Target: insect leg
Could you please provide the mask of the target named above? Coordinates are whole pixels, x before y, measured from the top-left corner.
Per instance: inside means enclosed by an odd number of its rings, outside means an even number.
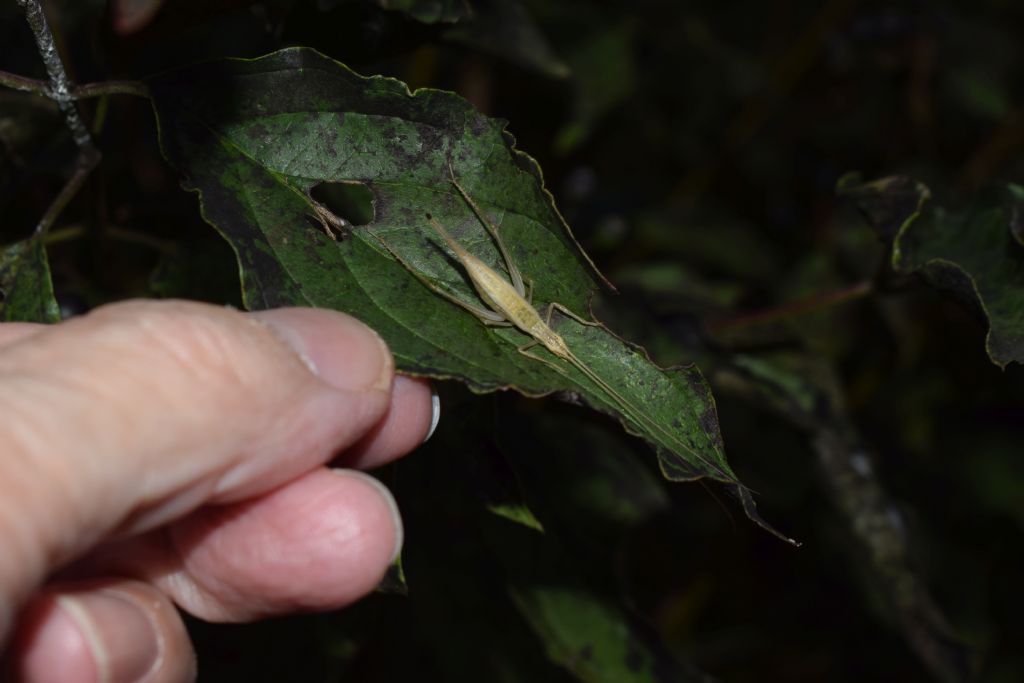
[[[521,354],[529,358],[543,363],[551,367],[561,374],[566,375],[568,374],[565,369],[549,359],[536,355],[528,350],[539,343],[535,340],[534,340],[516,348],[518,349],[516,350]]]
[[[486,325],[491,326],[506,326],[511,325],[502,314],[492,310],[486,309],[464,301],[455,296],[432,281],[402,257],[393,249],[376,233],[371,232],[378,241],[391,256],[433,292],[453,303],[458,305],[474,315]]]
[[[550,327],[550,323],[553,311],[557,309],[558,311],[584,325],[589,326],[601,326],[602,324],[598,321],[588,321],[579,316],[561,304],[554,302],[549,304],[546,314],[546,322]]]
[[[497,228],[483,212],[476,203],[455,179],[453,170],[449,167],[452,183],[494,240],[505,262],[513,286],[521,296],[525,296],[525,289],[523,279],[521,274],[511,257],[499,233]]]

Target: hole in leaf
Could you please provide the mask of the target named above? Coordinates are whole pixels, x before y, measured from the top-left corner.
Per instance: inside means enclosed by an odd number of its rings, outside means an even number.
[[[374,219],[373,193],[366,185],[356,182],[322,182],[310,190],[310,196],[337,217],[342,219],[347,223],[353,226],[367,225]]]

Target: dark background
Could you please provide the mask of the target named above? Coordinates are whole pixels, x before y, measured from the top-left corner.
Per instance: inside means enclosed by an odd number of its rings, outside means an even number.
[[[116,31],[114,2],[47,3],[72,80],[134,79],[187,63],[226,56],[253,57],[289,45],[311,46],[358,70],[459,92],[490,116],[507,119],[519,147],[539,160],[549,188],[583,246],[620,292],[600,300],[601,319],[664,364],[697,361],[712,382],[730,463],[757,494],[762,514],[804,545],[790,548],[751,524],[724,489],[660,481],[651,451],[610,421],[552,398],[537,402],[508,394],[479,397],[442,383],[445,415],[439,435],[405,462],[379,474],[397,493],[407,524],[404,589],[375,595],[346,612],[234,627],[193,623],[202,680],[574,680],[700,680],[701,672],[729,681],[1020,680],[1024,677],[1024,533],[1024,371],[1016,364],[1002,371],[985,356],[985,320],[917,278],[887,273],[885,245],[834,186],[848,170],[870,178],[905,173],[927,183],[937,204],[957,208],[987,184],[1023,179],[1024,5],[1008,0],[967,3],[780,0],[775,2],[473,2],[472,18],[438,23],[367,1],[171,2],[145,24]],[[104,160],[54,228],[48,248],[55,287],[65,316],[131,296],[179,296],[240,305],[234,258],[160,156],[151,108],[143,99],[119,97],[82,104]],[[5,244],[27,236],[66,178],[76,155],[56,108],[42,98],[0,89],[0,236]],[[660,661],[653,673],[633,671],[627,646],[622,672],[587,666],[588,652],[566,644],[592,619],[579,603],[558,603],[545,618],[523,598],[540,585],[613,609],[618,630],[592,645],[639,642]],[[45,75],[15,2],[0,5],[0,69],[37,78]],[[543,538],[485,510],[494,491],[513,487],[548,531]],[[402,6],[465,8],[461,2],[408,3]],[[749,370],[751,363],[773,368],[772,378]]]

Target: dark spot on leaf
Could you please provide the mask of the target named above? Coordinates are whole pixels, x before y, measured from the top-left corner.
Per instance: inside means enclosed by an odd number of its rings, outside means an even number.
[[[488,132],[490,121],[485,117],[481,115],[476,115],[471,118],[470,122],[470,131],[475,136],[482,136]],[[514,146],[514,139],[511,134],[507,134],[510,143]]]
[[[245,131],[245,137],[246,137],[257,142],[261,142],[270,138],[270,132],[263,124],[257,124],[252,126]]]
[[[428,156],[442,148],[447,137],[447,135],[437,128],[430,126],[417,127],[422,149],[417,152],[417,158]]]
[[[588,644],[581,649],[579,653],[579,658],[585,661],[589,661],[593,659],[593,646]]]
[[[723,447],[717,415],[713,406],[709,405],[702,413],[700,417],[700,425],[705,434],[711,437],[712,442],[718,450],[722,450]]]
[[[324,139],[332,143],[337,143],[340,129],[345,125],[346,116],[346,112],[343,111],[339,112],[334,112],[334,125],[321,128],[324,136]]]

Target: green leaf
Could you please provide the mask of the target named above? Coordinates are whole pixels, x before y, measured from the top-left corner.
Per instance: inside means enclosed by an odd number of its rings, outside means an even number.
[[[408,603],[412,618],[400,630],[415,629],[411,638],[424,646],[440,670],[420,678],[457,682],[572,681],[547,656],[528,624],[521,619],[507,594],[504,568],[495,557],[491,544],[496,544],[530,567],[530,558],[516,553],[520,540],[546,539],[545,535],[518,522],[496,516],[491,508],[493,500],[487,479],[508,470],[504,457],[486,441],[489,433],[486,417],[493,414],[496,397],[479,400],[458,386],[442,386],[444,409],[460,416],[459,425],[443,419],[434,436],[415,457],[398,463],[394,490],[408,525],[403,554],[410,587]],[[381,680],[403,680],[394,675]],[[443,496],[422,494],[443,491]]]
[[[403,83],[384,77],[365,78],[314,51],[297,47],[254,60],[233,60],[171,72],[150,81],[166,157],[188,176],[185,186],[200,193],[203,216],[228,239],[240,259],[245,304],[254,309],[288,305],[309,305],[347,311],[371,325],[387,340],[402,372],[463,381],[477,392],[513,388],[532,396],[564,391],[621,420],[629,432],[642,436],[657,447],[663,472],[673,481],[708,477],[735,485],[752,513],[749,497],[724,458],[714,400],[701,372],[693,366],[666,370],[655,366],[644,352],[601,327],[586,326],[563,315],[551,322],[577,356],[634,407],[632,414],[580,372],[527,358],[516,349],[531,340],[513,328],[486,328],[475,316],[425,286],[416,274],[464,302],[481,307],[482,302],[424,217],[429,214],[439,220],[463,246],[502,273],[501,258],[484,226],[450,182],[452,173],[502,234],[525,277],[532,279],[534,303],[540,311],[553,301],[586,316],[597,273],[577,245],[542,184],[537,162],[515,149],[502,121],[489,119],[453,93],[422,89],[411,95]],[[361,183],[373,193],[374,218],[368,225],[352,226],[310,198],[310,192],[322,182]],[[397,263],[391,253],[398,253],[409,267]]]
[[[549,658],[586,683],[617,683],[692,682],[708,680],[704,674],[673,656],[657,634],[638,619],[616,598],[601,590],[582,574],[580,567],[554,536],[538,534],[519,526],[513,527],[499,520],[490,520],[483,528],[488,543],[502,563],[508,584],[507,589],[517,609],[543,644]]]
[[[459,439],[455,441],[449,440],[449,444],[465,458],[464,471],[472,483],[473,495],[478,498],[489,513],[522,525],[534,531],[544,532],[544,525],[531,508],[520,478],[516,460],[505,456],[496,450],[485,455],[474,450],[473,443],[487,443],[490,439],[488,419],[476,411],[475,417],[464,403],[450,401],[451,392],[445,392],[443,404],[451,407],[463,420],[456,431]],[[445,434],[448,430],[446,424],[440,431]],[[477,428],[470,427],[469,422],[476,422]]]
[[[26,240],[9,245],[0,250],[0,321],[41,322],[48,323],[57,322],[61,319],[60,310],[55,298],[44,244],[40,236],[35,236]]]
[[[407,581],[404,569],[403,555],[399,554],[392,562],[376,588],[377,592],[389,594],[408,595],[408,588]]]
[[[772,410],[805,429],[812,430],[821,422],[831,422],[832,416],[843,412],[843,400],[840,385],[828,364],[812,354],[789,351],[777,351],[758,354],[736,354],[711,372],[711,377],[718,389],[744,396],[760,407]]]
[[[503,518],[542,533],[544,529],[542,524],[528,507],[521,504],[500,503],[487,506],[489,512]]]
[[[573,587],[541,584],[512,590],[513,597],[521,612],[544,641],[552,659],[570,670],[579,680],[591,683],[619,683],[660,681],[659,669],[664,668],[657,655],[637,637],[625,614],[616,606],[594,595]],[[700,680],[679,674],[666,680]]]
[[[844,176],[837,182],[837,194],[853,200],[872,226],[885,241],[892,242],[904,224],[919,213],[931,196],[930,190],[923,183],[904,176],[895,176],[864,182],[860,174],[854,172]]]
[[[1024,246],[1021,242],[1021,212],[1024,208],[1024,188],[1013,185],[993,187],[978,194],[964,210],[952,211],[930,204],[928,187],[906,178],[894,177],[859,185],[849,181],[840,184],[839,193],[851,195],[884,236],[892,235],[892,267],[900,272],[921,274],[932,285],[950,292],[959,300],[982,313],[990,325],[985,345],[990,359],[1003,369],[1011,362],[1024,363]]]
[[[585,546],[601,555],[617,552],[622,541],[640,524],[669,509],[670,503],[665,486],[653,469],[641,460],[644,445],[632,442],[607,421],[594,420],[592,415],[574,406],[563,405],[549,406],[541,413],[523,408],[518,410],[509,400],[496,410],[494,419],[496,444],[529,498],[530,507],[544,522],[546,530],[564,539],[567,546]]]

